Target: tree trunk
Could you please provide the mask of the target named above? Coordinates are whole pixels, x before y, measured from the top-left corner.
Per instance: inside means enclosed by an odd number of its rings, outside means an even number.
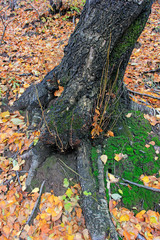
[[[60,11],[60,9],[62,5],[62,0],[50,0],[50,7],[51,5],[50,11],[53,15],[54,14]]]
[[[10,0],[10,7],[13,12],[15,8],[18,7],[17,0]]]
[[[91,197],[84,197],[82,204],[86,219],[86,223],[91,235],[92,239],[105,239],[106,233],[110,235],[112,239],[118,239],[113,229],[112,223],[109,220],[107,208],[104,211],[104,206],[107,206],[104,196],[95,188],[93,177],[90,172],[90,138],[90,132],[92,117],[92,112],[99,92],[102,73],[107,60],[109,66],[107,70],[108,74],[107,78],[110,86],[114,83],[117,72],[119,72],[117,82],[117,86],[122,86],[123,76],[131,54],[135,44],[145,25],[151,10],[152,1],[148,0],[133,0],[129,1],[121,0],[87,0],[80,18],[80,20],[74,32],[70,37],[69,42],[64,51],[64,56],[59,66],[53,69],[36,87],[32,86],[26,91],[14,105],[14,109],[28,109],[32,114],[38,111],[40,112],[39,100],[41,101],[41,105],[47,109],[44,119],[44,124],[41,129],[41,134],[39,142],[32,150],[32,162],[27,181],[27,185],[29,185],[36,169],[46,158],[53,151],[53,147],[57,147],[62,152],[75,147],[77,156],[77,167],[80,175],[85,175],[80,181],[82,186],[82,190],[90,192],[94,195],[98,192],[96,201]],[[64,87],[64,91],[60,97],[55,99],[51,107],[47,108],[49,103],[53,98],[53,94],[57,87],[57,80],[60,80],[60,85]],[[97,217],[93,218],[97,211]],[[107,55],[109,52],[109,60]]]

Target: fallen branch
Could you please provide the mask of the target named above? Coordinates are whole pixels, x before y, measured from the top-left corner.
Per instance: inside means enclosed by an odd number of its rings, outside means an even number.
[[[160,97],[153,96],[148,94],[138,92],[128,89],[127,88],[128,91],[134,94],[135,94],[148,97],[155,99],[156,99],[160,100]]]
[[[138,234],[136,239],[139,240],[146,240],[146,238],[139,233]]]
[[[160,68],[156,68],[158,69],[148,70],[150,71],[145,71],[141,74],[150,73],[160,72]]]
[[[1,15],[0,17],[2,21],[2,23],[4,27],[3,31],[0,42],[0,45],[2,45],[3,39],[4,38],[5,32],[7,28],[7,27],[12,20],[10,20],[7,24],[3,21],[3,17]]]
[[[36,209],[38,205],[38,203],[40,199],[42,192],[45,181],[46,180],[44,180],[41,185],[39,195],[36,202],[31,214],[28,219],[26,223],[26,225],[30,223],[31,220]]]
[[[20,185],[20,188],[22,188],[22,187],[19,176],[19,172],[17,170],[16,173],[19,185]]]
[[[160,192],[160,189],[158,189],[146,186],[136,183],[133,182],[125,179],[123,177],[122,180],[126,183],[134,185],[138,187],[153,191],[158,192]],[[119,183],[122,185],[124,185],[124,183]]]

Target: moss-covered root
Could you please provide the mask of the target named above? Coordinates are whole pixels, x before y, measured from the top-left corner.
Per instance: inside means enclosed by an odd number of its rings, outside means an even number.
[[[80,144],[82,145],[78,148],[77,163],[78,172],[81,177],[80,179],[82,190],[84,193],[85,191],[91,194],[87,195],[89,196],[83,195],[82,198],[82,206],[86,222],[86,225],[90,233],[92,239],[95,240],[102,240],[106,239],[106,235],[107,237],[109,234],[111,239],[118,240],[118,237],[115,229],[111,220],[109,216],[108,205],[106,199],[101,195],[97,192],[94,178],[90,170],[90,162],[91,144],[87,141]]]

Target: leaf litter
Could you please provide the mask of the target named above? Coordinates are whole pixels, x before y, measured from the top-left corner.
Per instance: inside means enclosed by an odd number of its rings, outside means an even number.
[[[0,239],[19,239],[19,237],[26,239],[89,239],[89,235],[79,203],[80,186],[78,184],[68,189],[63,197],[54,195],[53,192],[42,194],[38,213],[30,227],[26,222],[32,211],[39,196],[38,189],[36,189],[30,194],[25,191],[25,181],[28,173],[20,174],[25,161],[19,157],[38,137],[40,133],[39,131],[28,131],[24,118],[19,112],[10,113],[9,111],[0,112],[0,124],[1,128],[0,143],[0,155],[1,153],[0,166],[1,171],[0,180]],[[21,95],[30,84],[40,82],[48,71],[52,70],[55,66],[59,64],[63,55],[63,49],[75,27],[75,23],[68,20],[74,16],[69,12],[64,22],[64,16],[55,15],[54,20],[48,13],[48,6],[45,1],[31,1],[35,8],[30,11],[24,11],[29,5],[25,1],[21,1],[21,8],[15,9],[13,13],[14,15],[9,23],[5,33],[3,47],[1,48],[0,69],[1,74],[0,97],[3,101],[7,95],[10,106]],[[159,113],[160,108],[159,91],[160,73],[158,72],[160,59],[157,50],[159,46],[158,39],[159,28],[158,24],[159,8],[158,1],[153,6],[149,20],[143,32],[138,40],[137,47],[133,51],[124,79],[125,84],[130,91],[130,96],[132,100],[156,109],[158,113],[156,116],[145,115],[145,118],[149,120],[153,126],[160,122]],[[116,209],[117,202],[113,199],[109,201],[110,210],[113,216],[113,221],[120,235],[125,239],[136,239],[139,232],[148,240],[158,240],[160,235],[160,216],[158,212],[143,210],[135,216],[132,211],[124,208]],[[153,176],[141,176],[144,185],[160,189],[160,179]],[[8,13],[6,14],[11,17],[12,12],[7,8],[0,8],[0,14]],[[12,152],[11,157],[3,157],[6,151]],[[80,1],[76,1],[80,10],[82,9]],[[41,23],[38,18],[38,12],[42,17]],[[0,26],[1,33],[3,31],[3,26],[1,21]],[[20,185],[17,179],[17,171],[19,174]],[[117,160],[119,161],[122,156],[118,155]],[[65,1],[65,4],[70,4],[71,1]],[[103,161],[107,160],[105,155]]]

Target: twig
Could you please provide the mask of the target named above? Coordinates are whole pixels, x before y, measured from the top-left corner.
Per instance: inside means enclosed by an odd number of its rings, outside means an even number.
[[[146,100],[146,102],[141,99],[138,99],[139,102],[146,106],[150,105]],[[133,98],[135,100],[137,99],[131,94],[129,94],[129,97]]]
[[[41,17],[37,9],[29,2],[27,2],[37,13],[40,20],[41,18]]]
[[[156,99],[160,100],[160,97],[153,96],[148,94],[138,92],[128,89],[127,88],[128,91],[134,94],[136,94],[148,97],[155,99]]]
[[[22,188],[22,187],[19,176],[19,172],[17,171],[16,170],[16,174],[17,176],[18,182],[21,188]]]
[[[86,181],[88,180],[84,178],[71,168],[66,165],[68,164],[66,164],[60,159],[58,159],[61,163],[71,171],[77,175],[81,178],[85,180]]]
[[[5,182],[2,182],[0,185],[0,186],[9,184],[11,180],[12,180],[17,176],[13,176],[13,177],[9,179]]]
[[[145,189],[157,192],[160,192],[160,189],[158,189],[146,186],[136,183],[133,182],[125,179],[123,177],[122,179],[123,181],[129,184],[131,184],[141,188],[145,188]],[[120,182],[120,184],[121,184],[121,183]]]
[[[139,233],[138,234],[136,239],[139,240],[146,240],[146,238]]]
[[[5,32],[7,28],[7,27],[12,20],[10,20],[7,24],[3,21],[3,17],[1,15],[0,17],[2,21],[2,23],[4,27],[3,31],[0,42],[0,45],[2,45],[3,39],[4,38]]]
[[[160,68],[156,68],[158,69],[148,70],[150,71],[145,71],[141,74],[150,73],[160,72]]]
[[[32,73],[22,73],[24,74],[20,74],[18,75],[22,77],[23,76],[28,76],[26,77],[31,76],[34,74]]]
[[[31,220],[36,209],[41,196],[43,188],[45,181],[46,180],[44,180],[41,185],[39,195],[34,207],[31,214],[28,219],[26,223],[26,225],[30,223]]]
[[[55,130],[58,138],[61,145],[60,147],[57,141],[56,137],[51,131],[45,118],[45,117],[42,105],[39,98],[38,91],[36,85],[34,85],[36,92],[38,102],[41,109],[42,115],[48,131],[52,137],[53,136],[55,138],[55,142],[59,149],[63,152],[64,152],[63,147],[64,149],[63,143],[58,133],[58,131],[55,125],[55,122],[54,124]]]

